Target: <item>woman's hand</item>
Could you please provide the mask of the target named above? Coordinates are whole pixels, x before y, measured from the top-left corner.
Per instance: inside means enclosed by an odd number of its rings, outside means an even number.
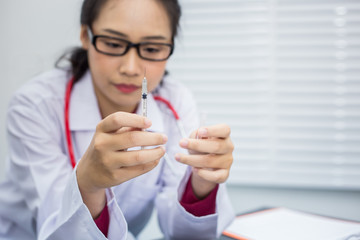
[[[96,131],[90,144],[87,150],[81,159],[77,167],[77,179],[80,191],[84,202],[87,205],[94,218],[100,213],[105,204],[105,189],[122,183],[145,173],[153,169],[158,163],[161,157],[166,153],[162,146],[150,149],[127,151],[128,148],[143,146],[149,146],[162,145],[166,143],[167,138],[164,134],[141,131],[151,126],[151,122],[147,118],[134,114],[122,112],[116,112],[103,119],[97,126]]]
[[[206,127],[202,127],[192,133],[189,139],[182,139],[180,142],[180,146],[188,150],[190,154],[182,154],[178,153],[175,157],[177,161],[192,166],[193,172],[191,182],[192,180],[192,186],[195,194],[199,199],[206,197],[215,187],[218,183],[222,183],[226,181],[229,175],[230,168],[232,164],[233,160],[232,154],[234,147],[230,138],[230,126],[223,124],[217,125]]]

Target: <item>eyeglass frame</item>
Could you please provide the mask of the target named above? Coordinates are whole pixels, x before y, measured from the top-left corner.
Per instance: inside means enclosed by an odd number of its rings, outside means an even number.
[[[137,51],[138,56],[143,59],[145,60],[158,62],[167,60],[172,55],[174,48],[174,44],[163,43],[151,42],[145,42],[133,43],[130,41],[120,38],[104,35],[94,35],[91,30],[89,26],[87,29],[91,42],[97,52],[110,56],[124,56],[131,49],[129,48],[135,47]],[[104,37],[110,39],[119,40],[123,41],[128,44],[127,45],[123,54],[115,54],[104,52],[98,49],[96,45],[96,39],[100,37]],[[162,45],[170,46],[170,52],[168,56],[166,58],[158,60],[156,59],[151,59],[141,56],[140,50],[140,46],[145,44]]]

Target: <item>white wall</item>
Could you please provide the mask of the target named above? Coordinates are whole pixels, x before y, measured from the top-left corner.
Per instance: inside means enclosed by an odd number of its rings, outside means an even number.
[[[68,47],[79,44],[78,36],[81,0],[54,0],[50,1],[40,0],[22,1],[24,0],[14,0],[8,1],[2,0],[0,3],[0,72],[1,85],[0,90],[0,180],[4,178],[5,158],[7,151],[5,123],[7,105],[11,96],[17,88],[31,77],[38,73],[52,68],[56,60],[64,51]]]

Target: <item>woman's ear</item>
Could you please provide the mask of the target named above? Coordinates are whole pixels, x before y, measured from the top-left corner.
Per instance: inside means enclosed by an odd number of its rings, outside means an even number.
[[[80,31],[80,40],[82,44],[82,48],[86,50],[88,50],[90,45],[90,41],[91,41],[88,34],[88,26],[84,25],[82,25]]]

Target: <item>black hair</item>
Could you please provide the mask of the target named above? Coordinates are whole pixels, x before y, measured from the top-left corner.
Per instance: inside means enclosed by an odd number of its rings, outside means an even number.
[[[85,73],[89,67],[88,61],[87,50],[80,47],[75,47],[65,53],[56,61],[55,66],[59,67],[60,63],[65,59],[69,61],[71,65],[71,71],[74,78],[74,82],[78,81]],[[97,18],[99,16],[100,12],[104,6],[109,0],[84,0],[83,4],[82,4],[80,21],[81,25],[85,25],[91,27],[93,23]],[[178,0],[155,0],[162,4],[168,15],[170,21],[170,25],[172,32],[172,39],[173,43],[178,32],[180,16],[181,16],[181,9],[179,5]]]

